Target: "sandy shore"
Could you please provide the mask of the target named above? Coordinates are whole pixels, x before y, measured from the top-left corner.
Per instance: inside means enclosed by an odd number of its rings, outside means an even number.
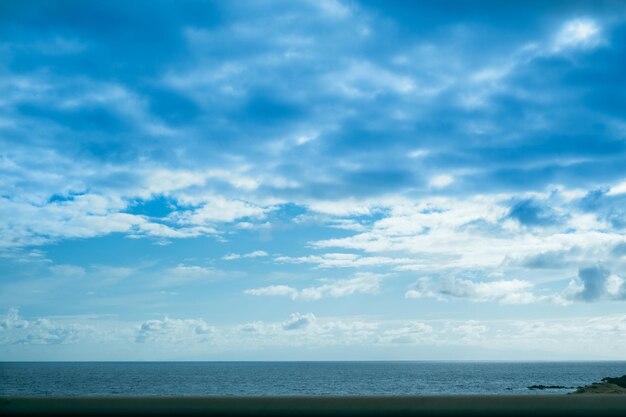
[[[626,416],[626,395],[595,394],[590,395],[458,396],[342,397],[219,397],[185,398],[181,397],[99,398],[0,398],[0,415],[183,415],[285,415],[305,416],[320,415],[355,415],[436,416],[457,415],[470,416],[515,415],[610,416]]]

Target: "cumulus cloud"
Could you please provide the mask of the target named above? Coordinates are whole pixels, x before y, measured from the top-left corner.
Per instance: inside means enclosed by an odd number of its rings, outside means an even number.
[[[282,327],[284,330],[297,330],[302,329],[315,324],[316,318],[313,313],[303,314],[297,313],[293,313],[289,318],[289,319],[283,322]]]
[[[238,219],[250,217],[257,218],[262,218],[270,209],[257,206],[248,202],[237,200],[228,200],[221,196],[214,196],[202,204],[199,208],[176,213],[172,217],[178,222],[183,224],[202,225],[217,222],[232,222]]]
[[[37,203],[4,198],[0,207],[0,214],[5,214],[7,221],[0,224],[0,230],[4,230],[0,243],[0,247],[12,247],[30,245],[39,245],[69,238],[90,238],[115,233],[124,233],[134,237],[144,236],[174,238],[186,238],[214,234],[216,229],[192,224],[188,218],[180,225],[169,225],[150,221],[145,216],[119,212],[127,208],[128,202],[116,197],[105,197],[93,194],[83,194],[65,200]],[[200,222],[204,225],[204,219]]]
[[[28,320],[20,317],[18,309],[12,307],[0,321],[0,344],[5,345],[57,345],[76,344],[89,339],[94,331],[94,327],[76,323],[64,323],[46,318],[41,318],[33,320]]]
[[[215,328],[204,321],[200,319],[173,319],[166,317],[162,320],[149,320],[144,322],[140,325],[136,335],[136,342],[141,343],[153,342],[160,343],[175,343],[180,344],[194,342],[205,342],[210,340],[209,336],[215,331]]]
[[[164,360],[178,358],[182,351],[205,360],[226,351],[238,357],[249,357],[248,352],[267,353],[278,348],[290,357],[300,360],[310,358],[301,347],[314,348],[321,353],[328,347],[333,353],[340,349],[352,358],[356,349],[365,348],[373,354],[367,358],[388,358],[396,347],[457,347],[449,358],[464,358],[463,353],[468,346],[483,348],[492,353],[496,350],[504,359],[523,358],[538,359],[537,351],[560,358],[589,359],[590,355],[598,359],[619,359],[620,348],[626,341],[626,314],[556,319],[506,319],[498,318],[486,320],[465,319],[457,320],[386,320],[364,317],[321,317],[311,313],[294,313],[285,319],[252,322],[214,327],[202,319],[175,319],[149,320],[139,323],[88,318],[90,325],[81,324],[81,317],[24,319],[13,308],[5,316],[0,315],[0,343],[4,346],[2,358],[22,358],[34,356],[20,356],[20,352],[37,352],[50,354],[50,345],[55,345],[55,351],[63,351],[88,360],[117,357],[109,356],[111,348],[135,351],[146,357]],[[440,352],[430,356],[441,358]]]
[[[4,330],[14,329],[19,328],[25,328],[29,326],[30,322],[19,317],[19,310],[16,308],[11,308],[0,322],[0,327]]]
[[[592,266],[579,269],[577,278],[573,279],[565,291],[565,296],[571,298],[588,302],[593,302],[605,299],[609,299],[618,300],[626,298],[626,288],[625,279],[613,274],[608,270],[600,266]]]
[[[588,262],[600,258],[611,259],[610,249],[623,240],[622,232],[609,227],[602,221],[586,218],[580,204],[585,197],[571,197],[565,189],[547,193],[532,193],[512,204],[513,194],[475,195],[471,197],[438,197],[424,198],[420,202],[402,201],[377,202],[382,213],[371,222],[363,223],[362,228],[345,237],[324,239],[311,242],[312,247],[322,249],[334,248],[363,251],[371,255],[371,261],[383,262],[389,253],[403,254],[394,270],[430,272],[481,268],[486,271],[494,271],[504,265],[534,267],[547,266],[547,254],[563,254],[565,259],[580,262]],[[348,259],[330,259],[326,256],[311,255],[298,260],[328,265],[333,262],[339,265],[369,261],[367,257]],[[568,268],[567,262],[556,263],[549,258],[551,268]]]
[[[530,291],[533,285],[529,282],[515,279],[513,280],[500,280],[481,282],[477,282],[467,279],[463,279],[452,276],[446,276],[435,280],[430,278],[421,278],[415,283],[413,288],[406,292],[405,297],[410,298],[418,298],[427,297],[439,299],[456,298],[461,299],[465,299],[476,302],[496,301],[502,304],[528,304],[544,299],[535,295]]]
[[[260,185],[258,179],[245,174],[245,167],[235,167],[231,170],[219,169],[213,169],[193,171],[181,169],[175,170],[162,168],[154,170],[149,170],[143,173],[144,183],[142,194],[147,197],[151,195],[176,195],[176,191],[196,188],[200,188],[212,180],[222,181],[238,189],[249,190],[254,190]]]

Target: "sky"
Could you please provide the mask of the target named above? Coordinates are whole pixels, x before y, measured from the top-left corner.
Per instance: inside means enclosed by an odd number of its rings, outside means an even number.
[[[362,0],[146,1],[11,0],[0,2],[0,360],[626,360],[626,4],[621,1],[395,1]]]

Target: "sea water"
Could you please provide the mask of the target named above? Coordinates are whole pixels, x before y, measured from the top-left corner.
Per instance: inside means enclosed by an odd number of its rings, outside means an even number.
[[[367,395],[425,395],[522,394],[562,394],[575,391],[576,387],[596,382],[607,376],[618,376],[626,374],[626,362],[417,362],[19,362],[0,362],[0,396],[283,396],[306,395],[318,396]],[[528,389],[532,385],[561,386],[566,388],[539,390]]]

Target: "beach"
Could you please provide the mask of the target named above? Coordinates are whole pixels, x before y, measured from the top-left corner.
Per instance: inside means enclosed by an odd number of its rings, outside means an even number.
[[[436,416],[459,415],[467,416],[514,415],[613,416],[626,415],[626,395],[595,394],[591,395],[558,395],[512,396],[503,395],[485,396],[400,396],[283,397],[118,397],[99,398],[79,397],[41,397],[1,398],[0,415],[3,415],[150,415],[180,415],[184,416],[207,415],[289,415],[302,416],[325,415],[355,415]]]

